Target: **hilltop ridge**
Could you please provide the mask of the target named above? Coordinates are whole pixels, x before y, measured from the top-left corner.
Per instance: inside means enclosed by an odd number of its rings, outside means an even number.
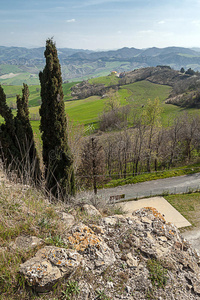
[[[158,48],[154,47],[146,49],[139,49],[125,47],[117,50],[101,51],[95,51],[78,49],[62,48],[58,48],[58,54],[62,69],[63,81],[68,80],[73,81],[106,75],[107,75],[114,70],[118,72],[129,71],[140,68],[147,67],[154,67],[158,65],[168,65],[178,71],[182,66],[186,69],[192,67],[195,71],[200,70],[200,52],[193,49],[180,47],[174,47]],[[30,74],[30,76],[34,74],[38,74],[44,65],[44,60],[43,56],[44,48],[37,48],[29,49],[21,47],[8,47],[0,46],[0,76],[11,73]],[[12,84],[12,80],[7,80],[0,77],[0,81],[5,84]],[[34,80],[32,84],[37,84]],[[12,66],[12,72],[10,66]]]

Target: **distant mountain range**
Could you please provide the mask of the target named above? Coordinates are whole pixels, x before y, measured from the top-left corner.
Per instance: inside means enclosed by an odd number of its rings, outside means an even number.
[[[128,48],[126,47],[118,50],[102,51],[97,52],[88,50],[64,48],[58,48],[58,53],[62,69],[63,80],[75,81],[109,74],[113,70],[118,72],[129,71],[143,67],[154,67],[158,65],[167,65],[178,71],[182,67],[186,69],[191,68],[196,71],[200,69],[200,48],[188,48],[176,47],[158,48],[154,47],[152,48],[144,49]],[[0,82],[6,84],[21,84],[21,81],[29,83],[37,83],[38,79],[37,75],[43,67],[45,62],[44,55],[44,48],[36,48],[30,49],[19,47],[8,47],[0,46]],[[7,78],[5,75],[13,72],[15,74]],[[26,79],[22,75],[26,73]]]

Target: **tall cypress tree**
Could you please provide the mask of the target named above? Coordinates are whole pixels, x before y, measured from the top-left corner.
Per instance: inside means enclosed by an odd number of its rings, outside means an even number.
[[[4,118],[4,122],[0,127],[0,148],[1,146],[0,156],[3,160],[6,167],[10,166],[11,164],[14,165],[14,158],[19,156],[19,152],[17,148],[16,149],[15,138],[15,123],[13,115],[11,110],[8,106],[6,102],[6,96],[3,89],[0,84],[0,115]]]
[[[60,190],[63,195],[74,194],[75,190],[73,164],[72,156],[69,149],[67,141],[67,124],[64,107],[62,84],[61,69],[55,44],[51,38],[46,41],[46,49],[44,53],[46,60],[46,64],[43,71],[39,75],[41,86],[41,96],[42,102],[40,111],[41,119],[40,129],[42,133],[43,149],[43,159],[46,170],[45,174],[47,183],[47,187],[55,196]]]
[[[3,117],[5,122],[0,126],[0,143],[1,149],[0,156],[4,163],[5,167],[15,171],[21,178],[26,179],[32,179],[36,184],[41,178],[41,174],[39,161],[36,150],[33,137],[33,132],[29,121],[28,100],[29,95],[28,86],[24,84],[24,88],[22,90],[23,97],[17,96],[17,113],[16,117],[14,117],[11,110],[8,106],[6,102],[6,96],[4,92],[2,87],[0,85],[0,113]]]
[[[35,182],[40,182],[41,176],[40,164],[35,145],[33,133],[32,128],[30,123],[28,106],[29,90],[27,84],[23,84],[22,97],[19,94],[17,97],[17,114],[15,118],[16,136],[16,142],[18,145],[20,152],[21,160],[20,158],[21,163],[22,171],[26,172],[33,178]]]

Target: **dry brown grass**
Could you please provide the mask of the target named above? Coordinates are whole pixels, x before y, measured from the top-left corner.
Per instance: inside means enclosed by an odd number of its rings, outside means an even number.
[[[20,236],[27,236],[32,235],[42,239],[46,245],[51,244],[62,246],[62,237],[66,229],[64,227],[59,215],[59,211],[69,211],[69,205],[62,202],[50,203],[50,202],[45,193],[40,190],[30,186],[12,182],[7,179],[5,174],[1,169],[0,174],[0,299],[37,299],[37,295],[34,295],[31,291],[27,291],[24,287],[25,283],[22,277],[18,273],[18,269],[20,264],[35,254],[38,249],[26,251],[19,249],[14,249],[12,245],[16,238]],[[40,299],[54,299],[49,296],[46,298],[40,297]]]

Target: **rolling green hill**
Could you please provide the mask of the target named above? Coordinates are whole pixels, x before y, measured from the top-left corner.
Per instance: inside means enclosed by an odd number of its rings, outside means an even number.
[[[184,110],[174,105],[168,105],[164,103],[169,94],[171,90],[171,87],[164,85],[160,85],[156,84],[146,81],[141,81],[122,87],[118,92],[120,99],[121,105],[125,105],[130,104],[131,107],[137,109],[142,109],[143,104],[144,106],[148,99],[154,99],[158,96],[162,104],[163,111],[162,116],[163,123],[167,123],[168,116],[173,117],[181,113]],[[65,102],[65,109],[70,118],[86,126],[92,124],[97,128],[98,115],[103,111],[106,98],[102,99],[101,97],[97,96],[92,96],[85,99],[77,100],[73,100]],[[39,105],[34,107],[30,107],[30,114],[37,114],[39,111]]]
[[[14,75],[11,73],[10,73],[6,75],[2,75],[0,78],[0,80],[1,84],[8,85],[22,85],[20,84],[25,83],[29,85],[35,85],[39,84],[39,79],[37,74],[32,74],[28,72],[22,72],[20,73],[15,73]]]
[[[121,105],[130,105],[130,109],[135,110],[141,110],[146,103],[148,99],[155,99],[157,96],[160,100],[163,109],[162,114],[162,123],[167,125],[169,118],[173,119],[185,111],[185,109],[169,104],[165,104],[165,101],[173,88],[171,86],[153,83],[146,80],[142,80],[129,84],[123,85],[119,88],[118,93]],[[107,98],[103,98],[100,96],[93,96],[78,100],[74,100],[71,95],[71,88],[77,83],[73,82],[74,83],[67,83],[63,84],[63,88],[65,104],[65,109],[70,118],[86,126],[92,124],[97,128],[98,117],[103,111],[105,102]],[[30,85],[29,88],[30,92],[29,103],[30,116],[31,116],[34,132],[39,133],[39,117],[40,95],[40,85]],[[13,111],[15,113],[16,94],[21,94],[21,90],[22,86],[12,86],[4,85],[3,87],[7,97],[7,101],[10,106],[14,108]],[[118,84],[119,80],[116,76],[107,76],[105,77],[96,78],[89,81],[92,84],[103,84],[107,86],[114,84]],[[189,113],[200,112],[196,109],[188,109]],[[130,120],[129,119],[131,125],[131,118]]]
[[[105,84],[103,85],[108,86],[117,85],[119,82],[119,78],[114,75],[110,75],[108,76],[104,76],[91,79],[89,81],[88,80],[89,84]]]

